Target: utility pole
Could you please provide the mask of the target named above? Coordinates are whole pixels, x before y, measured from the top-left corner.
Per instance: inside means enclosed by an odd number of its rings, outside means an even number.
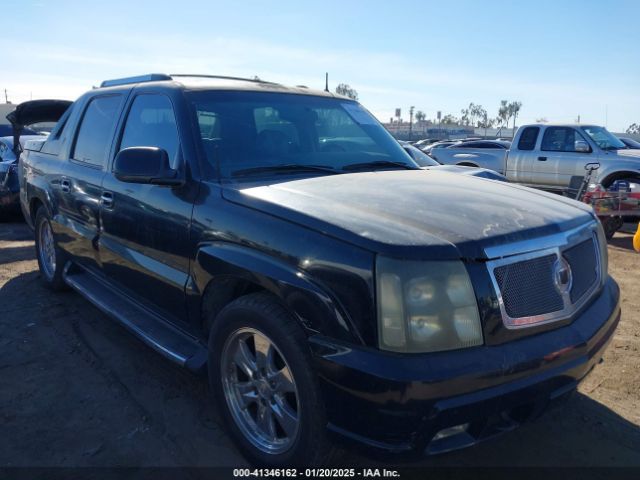
[[[7,90],[5,87],[4,91],[5,97],[5,103],[9,104],[7,103],[9,103],[8,98]]]
[[[325,75],[325,92],[329,92],[328,81],[328,72],[326,72]]]
[[[412,140],[412,126],[413,122],[414,106],[411,106],[409,111],[410,115],[409,135],[409,140]]]

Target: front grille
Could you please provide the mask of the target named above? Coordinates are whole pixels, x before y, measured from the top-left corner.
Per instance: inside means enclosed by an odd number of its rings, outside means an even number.
[[[593,239],[589,239],[579,244],[564,251],[563,255],[568,262],[571,268],[573,279],[573,283],[570,292],[571,302],[575,303],[581,299],[598,278],[598,269],[596,247]]]
[[[507,254],[487,263],[497,293],[504,324],[509,328],[516,328],[545,323],[569,317],[589,299],[600,283],[599,251],[594,226],[541,240],[545,246],[539,250],[527,250],[521,254],[517,253],[518,244],[501,247]],[[500,251],[492,250],[494,254],[500,255]],[[525,244],[523,248],[530,246]]]
[[[545,256],[506,265],[494,269],[494,274],[499,287],[507,314],[512,318],[528,317],[562,310],[565,306],[562,297],[555,287],[552,274],[553,266],[557,259],[555,254]]]

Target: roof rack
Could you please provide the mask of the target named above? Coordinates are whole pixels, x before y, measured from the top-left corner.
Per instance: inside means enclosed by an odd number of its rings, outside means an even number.
[[[205,78],[243,81],[274,85],[279,85],[276,83],[262,80],[258,78],[246,78],[230,76],[194,74],[171,74],[171,75],[155,73],[116,79],[106,80],[101,83],[100,87],[107,87],[138,83],[157,81],[163,81],[172,80],[176,77],[180,78],[184,77]]]
[[[123,85],[135,83],[141,83],[146,82],[157,81],[172,80],[171,76],[164,74],[148,74],[130,77],[120,78],[118,79],[106,80],[101,83],[100,87],[107,87]]]
[[[170,77],[184,77],[207,78],[229,80],[247,81],[250,82],[267,84],[278,85],[277,83],[263,80],[258,78],[248,78],[229,76],[214,75],[198,74],[171,74]]]

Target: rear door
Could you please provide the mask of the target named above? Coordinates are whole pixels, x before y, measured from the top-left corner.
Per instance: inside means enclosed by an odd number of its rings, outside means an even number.
[[[540,127],[536,126],[533,126],[524,128],[517,139],[517,143],[513,143],[508,153],[506,171],[506,175],[509,181],[520,183],[531,183],[533,166],[537,158],[536,148],[539,137]]]
[[[124,101],[124,96],[121,92],[90,97],[85,104],[75,136],[70,143],[69,161],[61,164],[61,174],[53,190],[58,194],[58,215],[54,219],[59,226],[57,238],[61,247],[71,253],[79,264],[96,271],[100,270],[100,261],[97,242],[98,242],[100,206],[102,190],[101,185],[105,174],[108,157],[115,129]]]
[[[191,179],[184,157],[174,104],[181,99],[151,90],[135,94],[129,102],[125,119],[120,129],[113,157],[122,149],[129,147],[159,147],[167,150],[172,166],[188,179],[182,187],[171,187],[145,184],[125,183],[115,178],[111,167],[103,182],[102,195],[109,200],[103,201],[101,214],[102,226],[100,245],[105,274],[127,293],[164,317],[179,323],[186,319],[185,308],[185,287],[189,272],[189,232],[193,202],[199,184]]]
[[[532,175],[532,183],[543,188],[558,189],[564,189],[569,187],[573,177],[583,177],[585,173],[584,167],[588,162],[597,162],[597,155],[593,151],[585,137],[576,128],[569,126],[548,126],[544,131],[541,142],[540,149],[536,158],[533,162]],[[588,152],[577,151],[581,146],[588,146]]]

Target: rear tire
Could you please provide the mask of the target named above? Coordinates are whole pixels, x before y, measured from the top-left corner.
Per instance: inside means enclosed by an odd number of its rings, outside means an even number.
[[[66,261],[66,255],[58,248],[48,214],[44,207],[40,207],[37,211],[35,221],[35,240],[36,254],[42,279],[46,286],[52,290],[57,291],[61,291],[68,288],[63,278],[63,272]]]
[[[300,325],[274,297],[264,293],[254,293],[239,298],[228,305],[217,315],[210,333],[208,366],[209,380],[220,412],[229,433],[246,458],[254,465],[267,467],[312,466],[326,464],[333,450],[327,438],[325,409],[313,366],[306,336]]]

